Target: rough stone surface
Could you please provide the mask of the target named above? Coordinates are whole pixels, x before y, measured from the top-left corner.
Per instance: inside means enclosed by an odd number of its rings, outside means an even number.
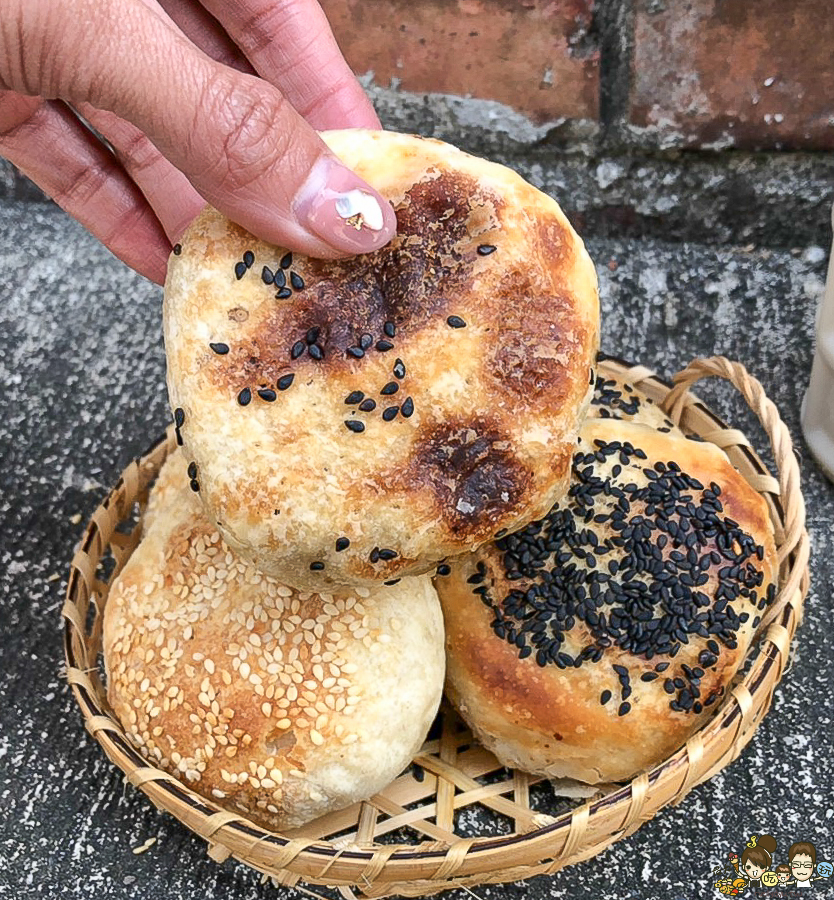
[[[259,875],[233,862],[217,865],[206,857],[205,844],[127,785],[86,731],[62,675],[61,608],[68,564],[87,518],[132,457],[142,452],[170,420],[165,393],[159,290],[131,273],[60,212],[44,204],[0,204],[0,331],[3,341],[0,374],[0,664],[0,896],[23,900],[45,897],[150,900],[258,900],[280,896],[301,900],[302,894],[261,884]],[[788,423],[800,454],[813,548],[811,589],[792,664],[760,729],[738,761],[632,835],[593,859],[549,877],[474,890],[481,899],[652,900],[716,896],[709,875],[732,849],[740,854],[750,834],[769,832],[778,838],[780,860],[794,839],[813,840],[822,859],[834,857],[834,723],[834,665],[830,650],[834,634],[830,606],[834,568],[834,488],[809,459],[799,435],[799,404],[810,369],[815,305],[821,295],[827,250],[818,245],[799,253],[590,237],[587,242],[600,274],[603,309],[603,348],[670,374],[695,356],[722,353],[742,361],[761,380]],[[761,442],[730,388],[705,383],[699,394]],[[487,826],[469,811],[458,826],[476,831]],[[140,856],[131,852],[152,837],[158,841]],[[338,897],[332,890],[312,888],[318,896]],[[472,895],[456,890],[449,900],[464,900]]]
[[[12,200],[16,199],[42,201],[46,199],[42,191],[23,175],[7,160],[0,158],[0,200]]]
[[[630,122],[646,130],[641,139],[645,145],[674,146],[815,149],[834,149],[834,68],[830,65],[834,34],[834,20],[828,0],[755,0],[685,0],[636,0]]]
[[[372,73],[376,83],[385,86],[396,84],[409,91],[453,94],[503,102],[537,122],[551,122],[561,118],[596,119],[599,108],[599,54],[591,28],[592,0],[528,0],[522,3],[505,0],[428,0],[418,3],[408,0],[388,0],[384,5],[353,0],[324,0],[322,5],[349,64],[359,74]]]

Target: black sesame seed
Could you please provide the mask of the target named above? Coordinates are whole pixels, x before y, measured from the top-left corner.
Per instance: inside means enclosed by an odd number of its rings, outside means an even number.
[[[257,391],[258,396],[263,400],[267,402],[272,402],[276,400],[277,395],[275,391],[268,388],[264,388]]]
[[[346,397],[344,401],[346,405],[355,405],[359,403],[363,400],[365,395],[362,391],[356,390],[353,391]]]
[[[182,248],[181,244],[178,243],[173,246],[172,251],[175,256],[179,256],[182,252]]]
[[[266,285],[270,285],[274,283],[275,276],[272,270],[267,266],[263,266],[261,276],[263,281]]]
[[[384,548],[379,550],[378,558],[384,561],[388,561],[392,560],[398,556],[397,552],[391,549]]]
[[[391,421],[395,418],[399,411],[399,406],[392,406],[385,409],[382,415],[383,420],[387,421]]]
[[[383,395],[392,395],[396,393],[399,388],[399,384],[396,382],[389,382],[381,389],[380,393]]]
[[[622,717],[626,715],[631,709],[631,704],[626,701],[622,702],[618,708],[618,716]]]
[[[321,571],[325,568],[325,564],[320,561],[315,561],[310,564],[310,571]]]
[[[320,326],[314,326],[309,328],[306,334],[305,339],[307,344],[310,345],[315,344],[320,334]]]
[[[251,392],[249,388],[245,388],[240,391],[237,398],[239,405],[244,406],[248,405],[251,400]]]
[[[177,407],[174,412],[174,421],[177,428],[179,428],[183,426],[185,419],[185,414],[183,408]]]
[[[198,481],[196,479],[192,479],[190,482],[190,487],[193,492],[199,492],[200,489]]]
[[[197,475],[197,467],[196,462],[193,461],[188,464],[187,472],[189,479],[196,479]]]
[[[436,573],[439,576],[448,576],[451,572],[451,567],[447,564],[441,564],[437,566]]]
[[[365,430],[365,426],[363,422],[356,420],[345,420],[345,424],[347,428],[351,431],[355,433],[360,433]]]
[[[336,541],[335,546],[336,552],[342,552],[350,546],[350,540],[346,537],[340,537]]]
[[[288,374],[280,377],[277,382],[277,387],[279,391],[284,391],[288,389],[292,384],[295,376],[293,372]]]
[[[294,360],[301,356],[305,351],[307,346],[305,341],[299,340],[292,345],[290,356]]]
[[[600,696],[600,704],[604,705],[608,703],[612,696],[612,692],[609,690],[604,690]]]
[[[385,352],[393,348],[394,344],[389,341],[384,339],[382,339],[376,342],[375,347],[378,351]]]
[[[279,264],[281,269],[288,269],[292,265],[293,257],[292,253],[288,251],[281,259]]]
[[[354,357],[358,359],[364,357],[365,351],[360,347],[356,346],[347,348],[347,353]]]
[[[364,412],[369,412],[373,411],[376,407],[376,401],[371,398],[368,398],[359,404],[359,409]]]
[[[242,262],[237,262],[234,268],[235,275],[237,280],[241,280],[246,273],[247,269],[246,265]]]
[[[303,290],[305,285],[303,278],[295,272],[290,272],[290,283],[293,289],[297,291]]]
[[[393,374],[399,379],[405,378],[406,373],[406,369],[404,363],[398,357],[393,368]]]
[[[368,333],[363,333],[360,337],[359,342],[359,346],[364,350],[369,349],[373,343],[373,336]]]
[[[401,581],[400,577],[395,579],[389,580],[388,581],[384,581],[383,584],[386,585],[390,586],[395,585]]]
[[[183,446],[183,441],[181,433],[179,428],[175,428],[176,442],[178,446]]]
[[[313,359],[318,360],[323,360],[324,354],[322,349],[318,344],[314,344],[309,347],[309,354]]]
[[[292,292],[288,287],[283,287],[275,294],[275,298],[281,300],[290,298],[292,296]]]
[[[281,288],[286,287],[286,278],[284,270],[280,269],[273,275],[273,282],[276,287]]]
[[[209,346],[212,351],[219,355],[225,355],[229,353],[229,347],[227,344],[220,342],[210,342]]]
[[[386,337],[391,338],[395,337],[396,331],[395,323],[392,321],[386,321],[383,326],[383,330]]]
[[[413,413],[414,409],[414,405],[412,397],[408,396],[404,401],[401,406],[401,413],[404,418],[410,418]]]
[[[369,560],[372,564],[376,564],[379,560],[380,556],[380,552],[378,546],[372,549],[369,555]]]
[[[446,320],[448,325],[453,328],[461,328],[466,327],[466,322],[460,317],[455,315],[451,315]]]
[[[477,253],[482,256],[487,256],[494,252],[497,248],[493,245],[487,244],[480,244],[477,249]]]
[[[250,250],[246,250],[243,256],[243,261],[248,270],[254,263],[255,259],[254,253]]]

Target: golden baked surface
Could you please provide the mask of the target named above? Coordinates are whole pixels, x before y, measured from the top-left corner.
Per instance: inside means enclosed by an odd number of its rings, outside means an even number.
[[[185,458],[177,451],[166,462],[152,494],[144,537],[110,591],[104,617],[104,652],[108,681],[108,699],[132,743],[153,764],[167,770],[213,802],[276,830],[290,828],[374,794],[405,769],[422,743],[439,705],[444,673],[442,616],[429,576],[405,579],[396,586],[310,594],[291,589],[242,560],[225,544],[188,487]]]
[[[554,777],[571,777],[592,783],[625,779],[665,759],[704,721],[740,666],[764,609],[774,596],[777,565],[772,529],[764,500],[746,483],[719,448],[615,418],[588,419],[582,429],[568,494],[544,519],[456,561],[449,576],[436,578],[447,630],[447,692],[478,737],[506,765]]]
[[[431,570],[438,560],[476,547],[502,529],[512,529],[544,514],[565,489],[571,451],[584,410],[598,341],[598,302],[594,265],[556,203],[504,167],[468,155],[440,142],[390,132],[325,133],[333,150],[396,206],[398,236],[379,252],[343,261],[315,261],[262,243],[209,208],[183,236],[181,254],[172,256],[165,294],[165,332],[170,400],[182,421],[180,432],[208,514],[231,544],[262,568],[301,586],[374,583]]]

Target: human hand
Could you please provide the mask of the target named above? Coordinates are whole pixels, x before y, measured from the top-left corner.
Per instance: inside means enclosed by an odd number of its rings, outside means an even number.
[[[62,0],[0,0],[0,151],[126,263],[161,284],[171,246],[206,201],[261,238],[313,256],[330,257],[367,252],[386,244],[397,224],[390,204],[332,156],[314,129],[380,126],[370,103],[343,59],[316,0]],[[350,226],[335,208],[338,198],[357,189],[368,208],[363,228]],[[113,152],[75,115],[76,110],[111,145]]]

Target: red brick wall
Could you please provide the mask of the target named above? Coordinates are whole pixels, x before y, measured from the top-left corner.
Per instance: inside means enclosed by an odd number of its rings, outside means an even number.
[[[375,84],[415,92],[438,92],[498,101],[528,116],[535,124],[562,119],[598,120],[601,111],[621,124],[637,145],[761,149],[834,149],[834,0],[503,0],[322,0],[347,59],[358,74],[373,72]],[[600,103],[606,94],[626,101]],[[605,39],[605,28],[624,31]]]
[[[830,0],[690,0],[660,4],[647,0],[637,0],[629,118],[634,125],[649,128],[662,142],[685,146],[708,145],[780,149],[834,149],[834,2]]]
[[[537,123],[561,117],[597,118],[599,103],[599,55],[574,51],[591,24],[591,0],[455,0],[382,0],[326,0],[322,4],[347,59],[357,73],[374,72],[375,83],[387,87],[394,78],[402,90],[453,94],[503,102],[528,116]]]

